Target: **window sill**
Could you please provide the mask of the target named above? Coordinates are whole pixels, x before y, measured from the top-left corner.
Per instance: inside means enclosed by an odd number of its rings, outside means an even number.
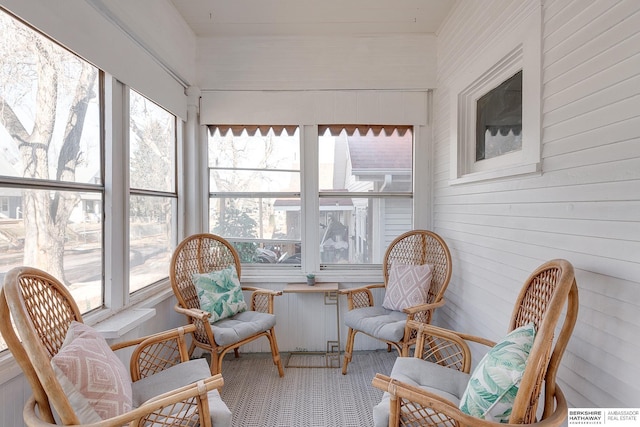
[[[478,182],[495,180],[512,177],[519,177],[529,175],[541,175],[541,170],[540,163],[531,163],[529,164],[518,165],[510,167],[506,167],[499,169],[472,173],[466,174],[458,178],[449,181],[449,185],[455,185]]]
[[[324,270],[320,272],[315,272],[317,282],[338,282],[342,284],[355,283],[381,283],[383,279],[380,265],[373,268],[345,270]],[[259,286],[261,284],[270,287],[269,285],[274,284],[297,282],[306,282],[306,274],[298,270],[289,272],[281,271],[268,272],[263,269],[259,271],[248,268],[243,268],[241,281],[243,284]]]
[[[146,321],[154,317],[156,313],[155,308],[135,308],[131,309],[126,309],[93,326],[106,339],[115,339],[119,338],[128,332],[139,326]]]

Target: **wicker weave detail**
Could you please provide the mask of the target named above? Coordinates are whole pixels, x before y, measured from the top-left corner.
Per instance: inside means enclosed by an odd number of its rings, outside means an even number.
[[[405,427],[429,426],[448,427],[455,427],[459,425],[456,421],[441,413],[433,411],[432,409],[406,399],[400,398],[400,410],[399,425]]]
[[[422,354],[418,356],[427,361],[460,371],[463,371],[464,352],[460,345],[454,342],[436,337],[432,336],[429,336],[425,339]]]
[[[191,398],[184,401],[178,402],[172,405],[166,406],[157,411],[150,414],[139,422],[138,426],[142,427],[143,426],[153,425],[155,427],[174,426],[199,427],[198,404],[196,398]],[[165,415],[168,414],[179,414],[179,416],[171,415]]]
[[[140,378],[144,378],[155,374],[177,364],[181,363],[181,359],[178,342],[175,340],[169,340],[156,343],[154,343],[145,347],[138,355],[138,363],[140,374]]]
[[[57,354],[65,338],[68,327],[73,320],[79,320],[79,315],[69,303],[65,296],[61,294],[43,277],[33,277],[23,276],[21,279],[21,290],[23,295],[25,307],[39,336],[43,338],[43,344],[50,358]]]
[[[370,300],[368,292],[354,292],[352,295],[352,301],[354,310],[355,308],[368,307],[373,305],[373,301]]]
[[[252,302],[251,304],[252,310],[260,312],[269,313],[269,296],[264,294],[254,293],[252,296]]]
[[[537,331],[543,316],[546,311],[548,303],[556,288],[561,273],[558,268],[549,268],[533,278],[527,290],[519,304],[519,308],[515,317],[514,329],[530,322],[534,323]]]

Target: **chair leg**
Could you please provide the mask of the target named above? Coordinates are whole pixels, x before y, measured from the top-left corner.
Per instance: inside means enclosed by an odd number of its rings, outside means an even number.
[[[223,359],[218,353],[216,349],[212,349],[211,354],[211,360],[210,369],[211,375],[215,375],[219,373],[221,373],[222,363],[222,359]]]
[[[410,347],[409,344],[403,342],[400,354],[401,357],[408,357],[409,355],[409,351]]]
[[[240,356],[239,352],[239,348],[235,348],[234,351],[235,358],[239,358]]]
[[[277,366],[280,378],[284,376],[284,372],[280,356],[276,338],[274,328],[271,328],[267,336],[269,340],[271,348],[272,355],[274,363]]]
[[[387,344],[387,352],[391,352],[392,351],[392,347],[391,344]]]
[[[342,375],[346,375],[347,371],[347,367],[350,362],[352,358],[352,354],[354,345],[355,334],[358,332],[349,327],[347,340],[345,348],[343,365],[342,368]]]

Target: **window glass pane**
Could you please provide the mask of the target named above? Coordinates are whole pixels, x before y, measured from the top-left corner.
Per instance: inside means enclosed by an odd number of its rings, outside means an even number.
[[[477,101],[476,138],[476,161],[493,158],[511,152],[521,150],[522,146],[522,70],[486,94]]]
[[[412,131],[407,131],[402,137],[395,132],[388,136],[382,133],[376,136],[371,131],[362,136],[358,131],[349,136],[344,130],[336,137],[327,132],[319,137],[319,185],[320,191],[379,192],[410,192],[412,188],[412,180],[413,138]]]
[[[168,276],[168,267],[175,240],[174,225],[177,208],[177,199],[169,197],[141,196],[131,196],[130,202],[130,293],[138,290],[145,286],[156,282]]]
[[[300,264],[301,241],[300,226],[301,228],[300,198],[210,198],[210,232],[226,237],[236,247],[243,263]]]
[[[175,192],[176,136],[175,130],[176,120],[174,116],[154,103],[134,91],[130,91],[130,188],[170,192]]]
[[[263,136],[259,130],[252,136],[245,131],[236,136],[230,131],[223,135],[216,129],[209,139],[209,166],[214,169],[219,168],[247,169],[252,170],[277,170],[300,171],[299,129],[290,136],[285,132],[279,135],[271,129]],[[299,181],[291,183],[295,188],[299,188]]]
[[[62,191],[28,190],[0,187],[0,199],[7,200],[8,208],[0,218],[0,283],[4,281],[4,276],[11,268],[23,265],[39,268],[51,274],[67,285],[81,311],[85,312],[102,306],[103,298],[102,291],[103,233],[101,220],[102,204],[101,193]],[[57,212],[50,216],[48,212]]]
[[[7,15],[0,11],[0,26],[3,30],[3,41],[0,45],[0,130],[0,175],[35,179],[90,183],[101,183],[99,91],[98,69]]]
[[[320,256],[321,264],[381,264],[387,247],[391,241],[404,232],[412,229],[412,198],[390,197],[382,197],[360,198],[320,198],[319,226]]]
[[[382,131],[376,135],[371,129],[362,136],[359,130],[344,130],[334,137],[329,130],[319,137],[319,175],[320,207],[319,218],[320,264],[326,266],[332,264],[380,264],[389,243],[400,234],[411,229],[413,208],[412,201],[413,135],[410,129],[400,136],[396,130],[389,135]],[[366,193],[355,194],[351,197],[333,193]]]
[[[301,184],[299,128],[287,126],[289,134],[282,126],[277,133],[270,125],[259,128],[253,127],[250,133],[245,129],[228,130],[222,135],[217,127],[210,135],[208,149],[210,208],[209,228],[211,232],[225,237],[236,247],[243,263],[289,264],[300,265],[301,237],[300,189]],[[247,193],[245,198],[237,196],[243,193]]]
[[[235,192],[239,193],[248,192],[298,192],[300,184],[300,175],[299,171],[280,171],[258,170],[237,170],[213,169],[210,169],[210,191],[215,193],[222,192]]]

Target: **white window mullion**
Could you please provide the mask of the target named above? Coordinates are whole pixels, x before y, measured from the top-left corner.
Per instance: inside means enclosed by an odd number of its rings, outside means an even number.
[[[320,243],[318,234],[319,214],[319,200],[318,195],[319,191],[318,174],[318,129],[317,125],[303,125],[301,135],[302,170],[301,177],[302,181],[301,185],[302,191],[302,233],[301,238],[304,246],[302,264],[303,272],[318,272],[320,260],[318,248]]]
[[[129,269],[128,244],[129,229],[128,218],[129,199],[128,144],[128,90],[123,84],[110,76],[106,76],[105,81],[105,211],[105,304],[107,308],[117,311],[124,306],[128,297],[128,273]]]

